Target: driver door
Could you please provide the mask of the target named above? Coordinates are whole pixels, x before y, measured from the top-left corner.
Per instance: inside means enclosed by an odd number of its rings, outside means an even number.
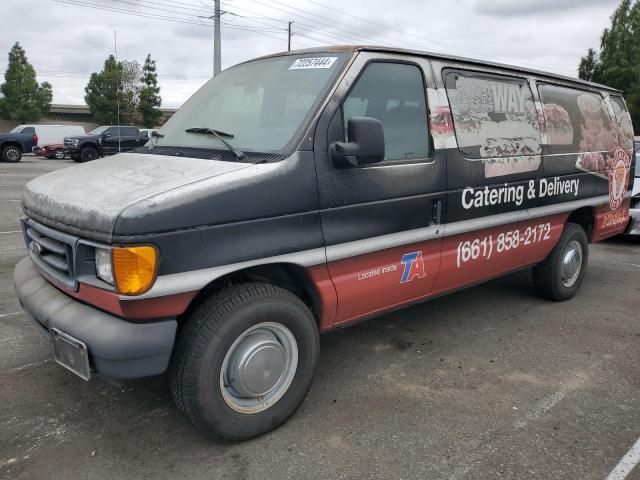
[[[321,222],[327,248],[328,270],[337,292],[338,302],[335,324],[352,321],[398,305],[426,297],[431,293],[439,271],[442,240],[442,218],[445,184],[445,161],[434,153],[429,133],[426,88],[432,77],[428,62],[418,58],[378,53],[360,52],[319,119],[314,142],[315,158],[318,177]],[[338,166],[329,153],[331,144],[337,141],[349,141],[346,126],[352,116],[375,117],[382,123],[385,137],[385,158],[382,162],[354,167]]]

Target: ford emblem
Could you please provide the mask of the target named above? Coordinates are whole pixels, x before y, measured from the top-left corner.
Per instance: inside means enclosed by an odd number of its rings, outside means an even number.
[[[34,241],[31,241],[29,245],[29,250],[30,248],[31,252],[38,256],[40,256],[42,252],[42,248],[40,244]]]

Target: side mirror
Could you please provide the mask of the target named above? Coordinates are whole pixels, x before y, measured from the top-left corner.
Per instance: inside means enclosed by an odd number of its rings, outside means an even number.
[[[105,133],[102,137],[103,139],[107,139],[111,137],[113,135],[109,133]]]
[[[330,155],[334,163],[338,166],[356,166],[376,163],[384,160],[385,152],[384,130],[382,124],[378,119],[370,117],[351,117],[348,122],[347,126],[349,142],[335,142],[330,147]]]

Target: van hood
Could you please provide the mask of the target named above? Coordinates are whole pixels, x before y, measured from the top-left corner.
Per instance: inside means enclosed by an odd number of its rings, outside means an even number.
[[[181,197],[188,196],[189,189],[185,187],[251,167],[251,164],[135,153],[122,153],[117,155],[53,172],[30,181],[23,190],[22,205],[25,214],[52,227],[88,238],[110,242],[113,236],[117,221],[125,210],[135,210],[135,215],[139,220],[152,211],[154,203],[147,202],[157,195],[172,192]]]

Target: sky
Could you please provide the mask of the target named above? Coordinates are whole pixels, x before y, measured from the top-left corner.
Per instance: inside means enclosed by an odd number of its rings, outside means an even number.
[[[245,60],[287,49],[287,24],[292,20],[292,49],[341,44],[372,44],[431,51],[525,66],[575,77],[580,59],[590,47],[598,48],[602,30],[610,25],[610,16],[621,0],[350,0],[222,0],[222,69]],[[207,17],[213,16],[213,0],[29,0],[2,0],[2,27],[0,31],[0,73],[4,76],[9,48],[17,41],[23,46],[41,81],[49,81],[53,87],[53,103],[82,104],[85,86],[91,72],[101,70],[106,57],[114,52],[114,34],[117,30],[118,58],[143,62],[148,53],[156,60],[164,107],[180,107],[213,73],[213,23]]]

